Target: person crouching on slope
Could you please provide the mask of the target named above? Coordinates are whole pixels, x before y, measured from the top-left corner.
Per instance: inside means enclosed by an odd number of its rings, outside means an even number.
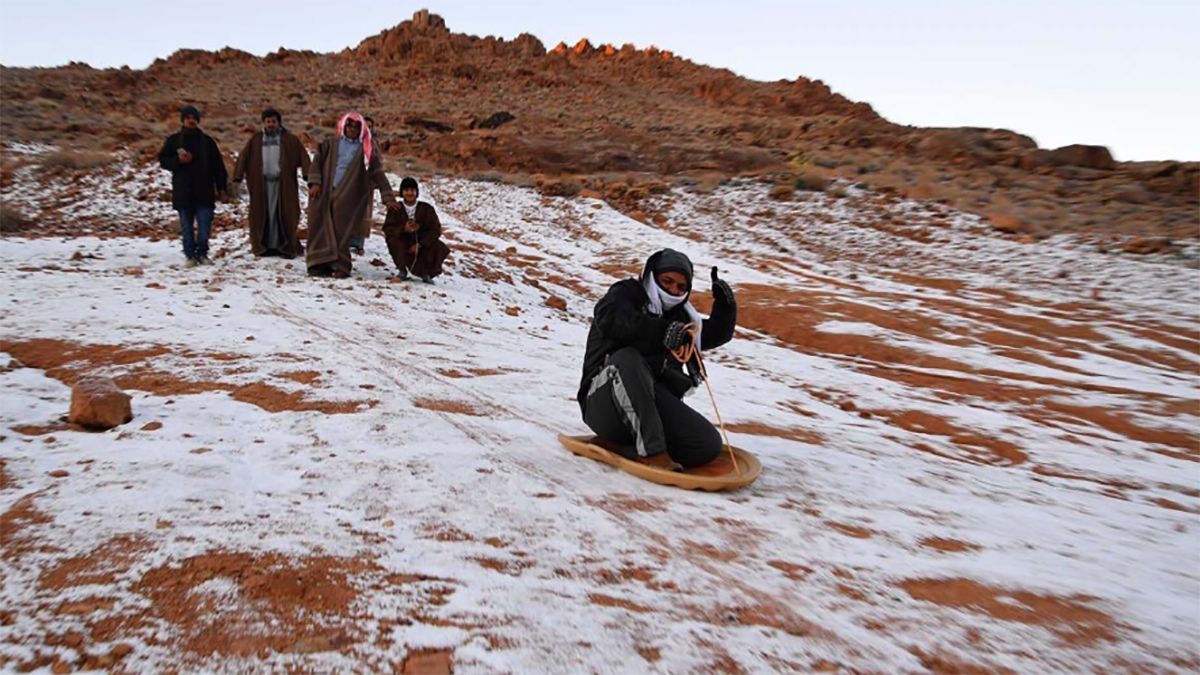
[[[442,228],[435,209],[429,202],[418,201],[419,190],[417,181],[411,177],[405,177],[400,184],[401,208],[388,212],[383,228],[389,252],[398,269],[398,275],[401,280],[407,280],[410,272],[426,283],[432,283],[432,279],[442,273],[442,265],[450,250],[440,239]]]
[[[632,459],[667,452],[670,458],[687,469],[702,465],[717,457],[723,446],[719,431],[703,416],[684,403],[681,398],[700,381],[696,361],[682,364],[671,354],[692,339],[702,352],[718,347],[731,340],[736,323],[736,303],[731,287],[717,277],[717,267],[712,267],[713,304],[711,316],[703,320],[689,302],[693,279],[693,265],[684,253],[665,248],[649,257],[640,278],[617,281],[595,305],[592,325],[588,335],[578,399],[584,422],[601,438],[622,446],[621,452]],[[689,333],[688,324],[699,325],[699,333]]]

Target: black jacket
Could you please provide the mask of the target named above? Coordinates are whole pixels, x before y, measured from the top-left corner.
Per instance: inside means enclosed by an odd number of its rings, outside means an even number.
[[[227,190],[227,174],[223,159],[214,139],[198,130],[194,133],[185,134],[181,131],[168,137],[158,155],[161,167],[172,172],[172,204],[175,209],[190,209],[215,206],[215,193]],[[193,155],[192,161],[185,164],[178,162],[178,148],[184,148]]]
[[[613,285],[595,306],[593,320],[587,339],[581,381],[577,397],[582,412],[586,403],[586,397],[592,378],[603,368],[607,355],[627,346],[634,347],[644,356],[653,373],[667,384],[677,396],[681,396],[693,385],[693,378],[683,371],[683,366],[668,353],[663,344],[663,338],[667,327],[672,321],[691,322],[683,302],[660,316],[651,315],[646,309],[649,300],[642,281],[635,279],[626,279]],[[711,316],[702,322],[701,351],[707,351],[720,346],[732,339],[736,323],[736,303],[731,291],[727,294],[715,289]],[[643,271],[642,279],[650,273]]]

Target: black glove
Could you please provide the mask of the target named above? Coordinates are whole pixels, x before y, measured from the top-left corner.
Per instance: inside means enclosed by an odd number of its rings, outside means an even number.
[[[714,297],[714,301],[721,300],[731,306],[735,305],[734,295],[730,286],[724,281],[718,278],[718,268],[714,265],[711,269],[712,292]]]
[[[687,324],[679,321],[672,321],[667,327],[663,337],[663,345],[669,351],[674,351],[691,340],[691,336],[687,332]]]

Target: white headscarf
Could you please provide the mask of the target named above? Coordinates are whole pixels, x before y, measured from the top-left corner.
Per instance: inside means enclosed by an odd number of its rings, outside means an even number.
[[[694,345],[698,351],[700,347],[700,335],[703,323],[703,318],[688,300],[688,295],[680,296],[672,295],[658,285],[653,272],[646,275],[644,287],[649,299],[647,310],[655,316],[660,316],[683,303],[690,320],[698,326],[694,339]]]

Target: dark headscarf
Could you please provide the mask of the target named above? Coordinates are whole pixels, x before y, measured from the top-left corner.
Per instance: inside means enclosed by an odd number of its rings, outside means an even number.
[[[181,121],[185,116],[191,115],[195,117],[199,122],[201,118],[201,113],[194,105],[186,105],[180,109],[180,117]]]

